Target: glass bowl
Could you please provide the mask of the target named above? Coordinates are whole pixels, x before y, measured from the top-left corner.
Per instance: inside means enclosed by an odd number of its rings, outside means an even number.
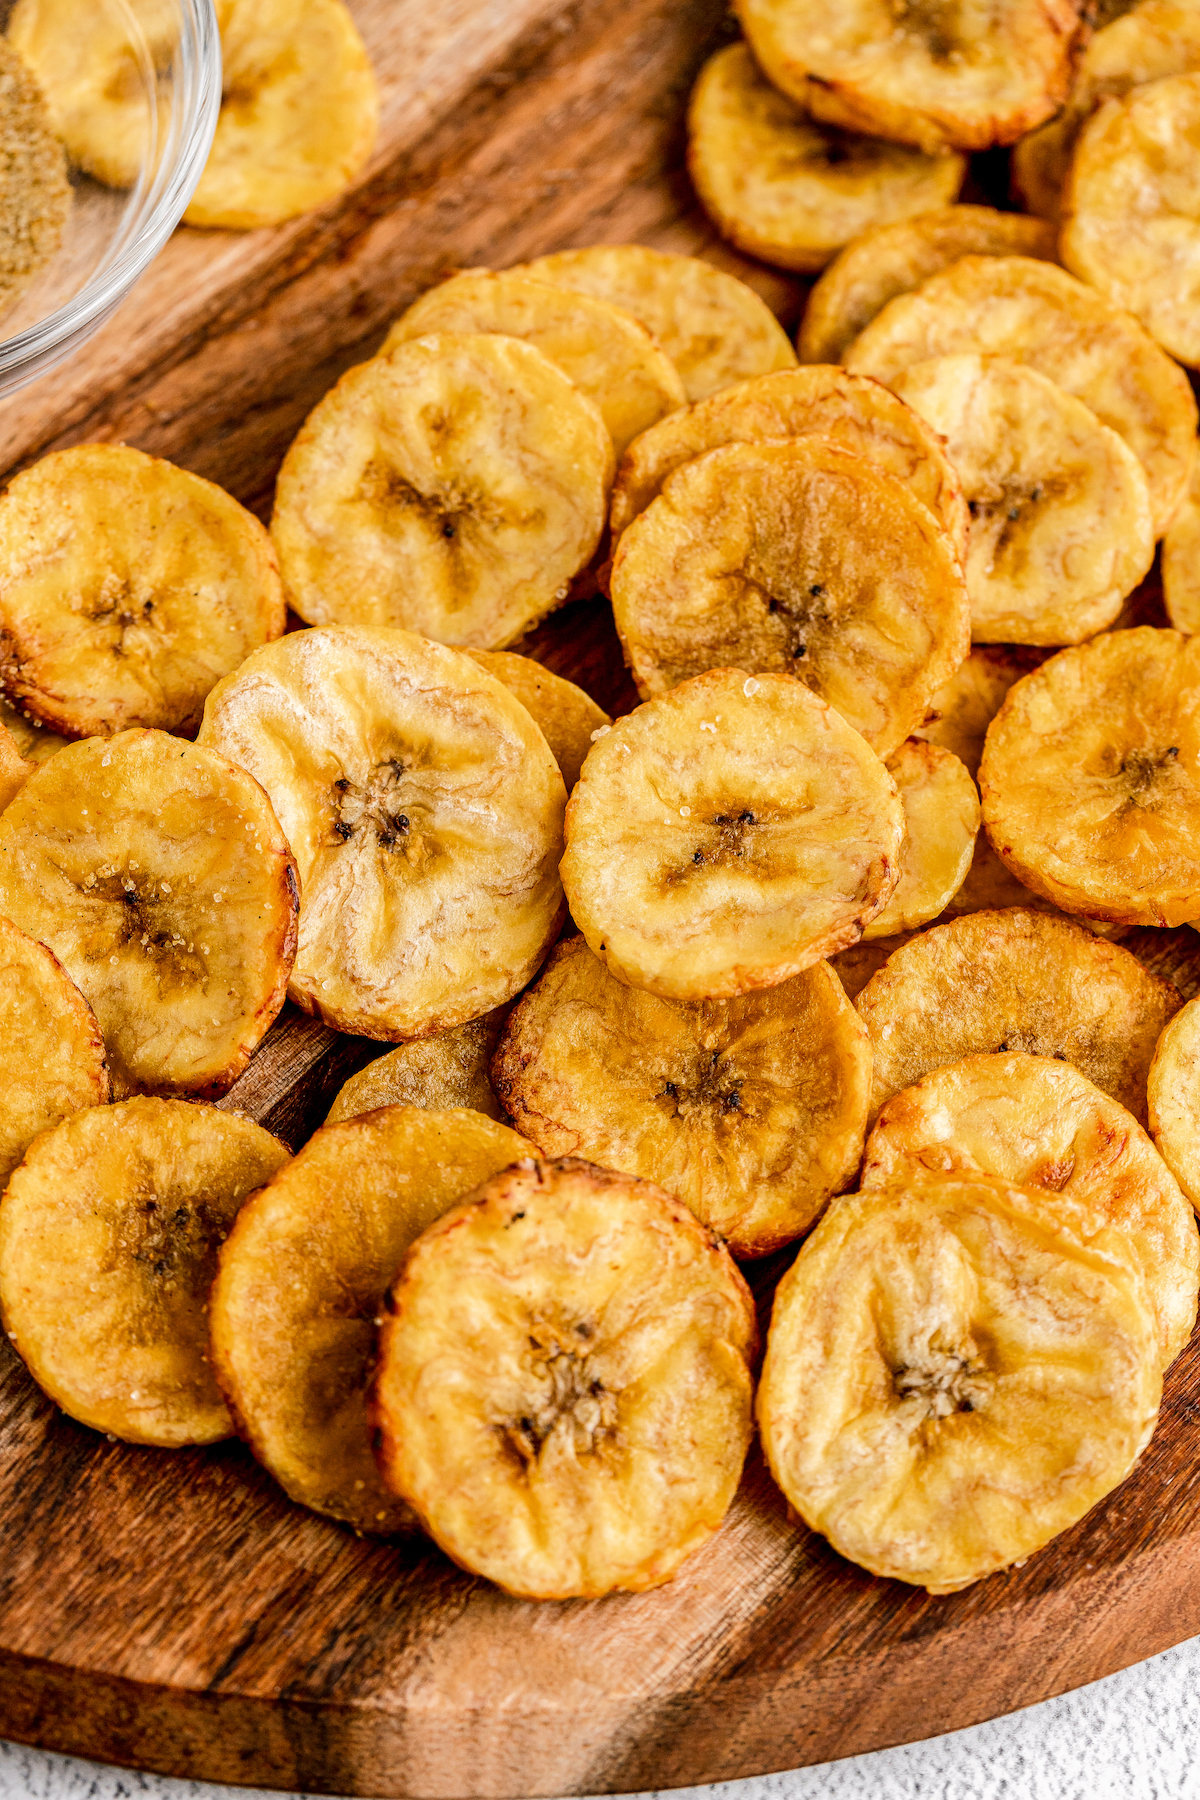
[[[137,177],[127,190],[107,187],[71,165],[72,202],[60,250],[9,312],[0,317],[0,396],[17,390],[72,355],[112,314],[167,241],[191,199],[209,154],[221,98],[221,53],[213,0],[155,0],[156,32],[152,48],[138,22],[139,0],[78,0],[92,18],[106,14],[126,37],[131,53],[126,74],[138,90],[145,116]],[[6,28],[15,0],[0,0],[0,29]]]

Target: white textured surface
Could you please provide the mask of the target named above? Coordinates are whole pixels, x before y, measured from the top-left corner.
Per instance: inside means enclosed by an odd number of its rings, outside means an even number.
[[[675,1790],[674,1800],[900,1800],[1181,1800],[1196,1800],[1200,1786],[1200,1638],[1129,1670],[1018,1714],[937,1739],[803,1771],[723,1784],[715,1788]],[[0,1800],[244,1800],[251,1790],[125,1772],[0,1742]]]

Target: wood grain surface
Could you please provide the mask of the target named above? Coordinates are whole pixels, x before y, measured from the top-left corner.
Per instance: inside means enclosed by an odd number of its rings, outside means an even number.
[[[1200,1630],[1200,1354],[1194,1341],[1169,1374],[1160,1427],[1131,1481],[1025,1567],[941,1599],[863,1574],[794,1522],[755,1454],[725,1528],[668,1587],[646,1595],[542,1606],[514,1601],[455,1569],[423,1540],[369,1541],[292,1506],[240,1444],[173,1454],[111,1443],[66,1418],[41,1396],[7,1346],[0,1348],[0,1734],[82,1755],[244,1785],[432,1800],[631,1791],[782,1769],[946,1731],[1090,1681]],[[346,366],[371,352],[404,302],[448,267],[507,262],[572,243],[630,239],[701,252],[749,276],[786,320],[798,311],[798,287],[723,251],[697,216],[680,169],[682,100],[699,59],[729,28],[717,0],[361,0],[355,8],[382,80],[385,124],[377,156],[345,201],[308,220],[247,237],[181,232],[114,322],[76,362],[17,398],[0,417],[0,467],[13,468],[54,444],[121,438],[205,472],[263,510],[282,451],[309,407]],[[227,1100],[298,1146],[320,1120],[342,1080],[384,1047],[339,1036],[288,1008]],[[523,646],[617,712],[634,704],[606,605],[593,599],[564,607]],[[1187,931],[1135,933],[1128,946],[1190,994],[1200,985],[1200,938]],[[787,1254],[752,1271],[764,1305]],[[1161,622],[1152,589],[1137,616]]]

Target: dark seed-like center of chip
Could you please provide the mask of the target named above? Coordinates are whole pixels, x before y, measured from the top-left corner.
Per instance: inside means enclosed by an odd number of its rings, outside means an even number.
[[[939,1346],[935,1339],[919,1357],[892,1370],[893,1388],[899,1400],[918,1403],[921,1424],[937,1421],[956,1414],[976,1412],[986,1404],[990,1386],[985,1363],[973,1345]]]
[[[536,1462],[546,1443],[555,1432],[568,1432],[576,1455],[594,1454],[617,1423],[617,1397],[605,1387],[589,1353],[576,1346],[590,1343],[596,1332],[590,1320],[578,1320],[566,1332],[538,1321],[529,1332],[529,1402],[520,1414],[504,1420],[498,1427],[508,1446],[525,1468]]]

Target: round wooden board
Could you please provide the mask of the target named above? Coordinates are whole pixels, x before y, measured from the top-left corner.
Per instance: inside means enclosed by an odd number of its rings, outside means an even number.
[[[1159,1427],[1135,1475],[1087,1518],[1020,1569],[941,1599],[866,1576],[793,1521],[756,1453],[723,1531],[663,1590],[595,1602],[531,1605],[462,1574],[424,1541],[368,1541],[291,1505],[240,1445],[168,1454],[108,1442],[64,1417],[39,1393],[7,1346],[0,1350],[0,1735],[167,1773],[249,1785],[428,1800],[617,1792],[720,1780],[807,1764],[948,1731],[1088,1682],[1200,1631],[1200,1352],[1194,1339],[1169,1375]],[[381,1050],[287,1013],[228,1099],[298,1144],[319,1121],[345,1074]],[[571,604],[525,646],[618,712],[634,703],[604,603]],[[1200,983],[1200,938],[1187,930],[1136,933],[1129,947],[1191,994]],[[784,1254],[750,1271],[763,1304],[789,1257]]]

